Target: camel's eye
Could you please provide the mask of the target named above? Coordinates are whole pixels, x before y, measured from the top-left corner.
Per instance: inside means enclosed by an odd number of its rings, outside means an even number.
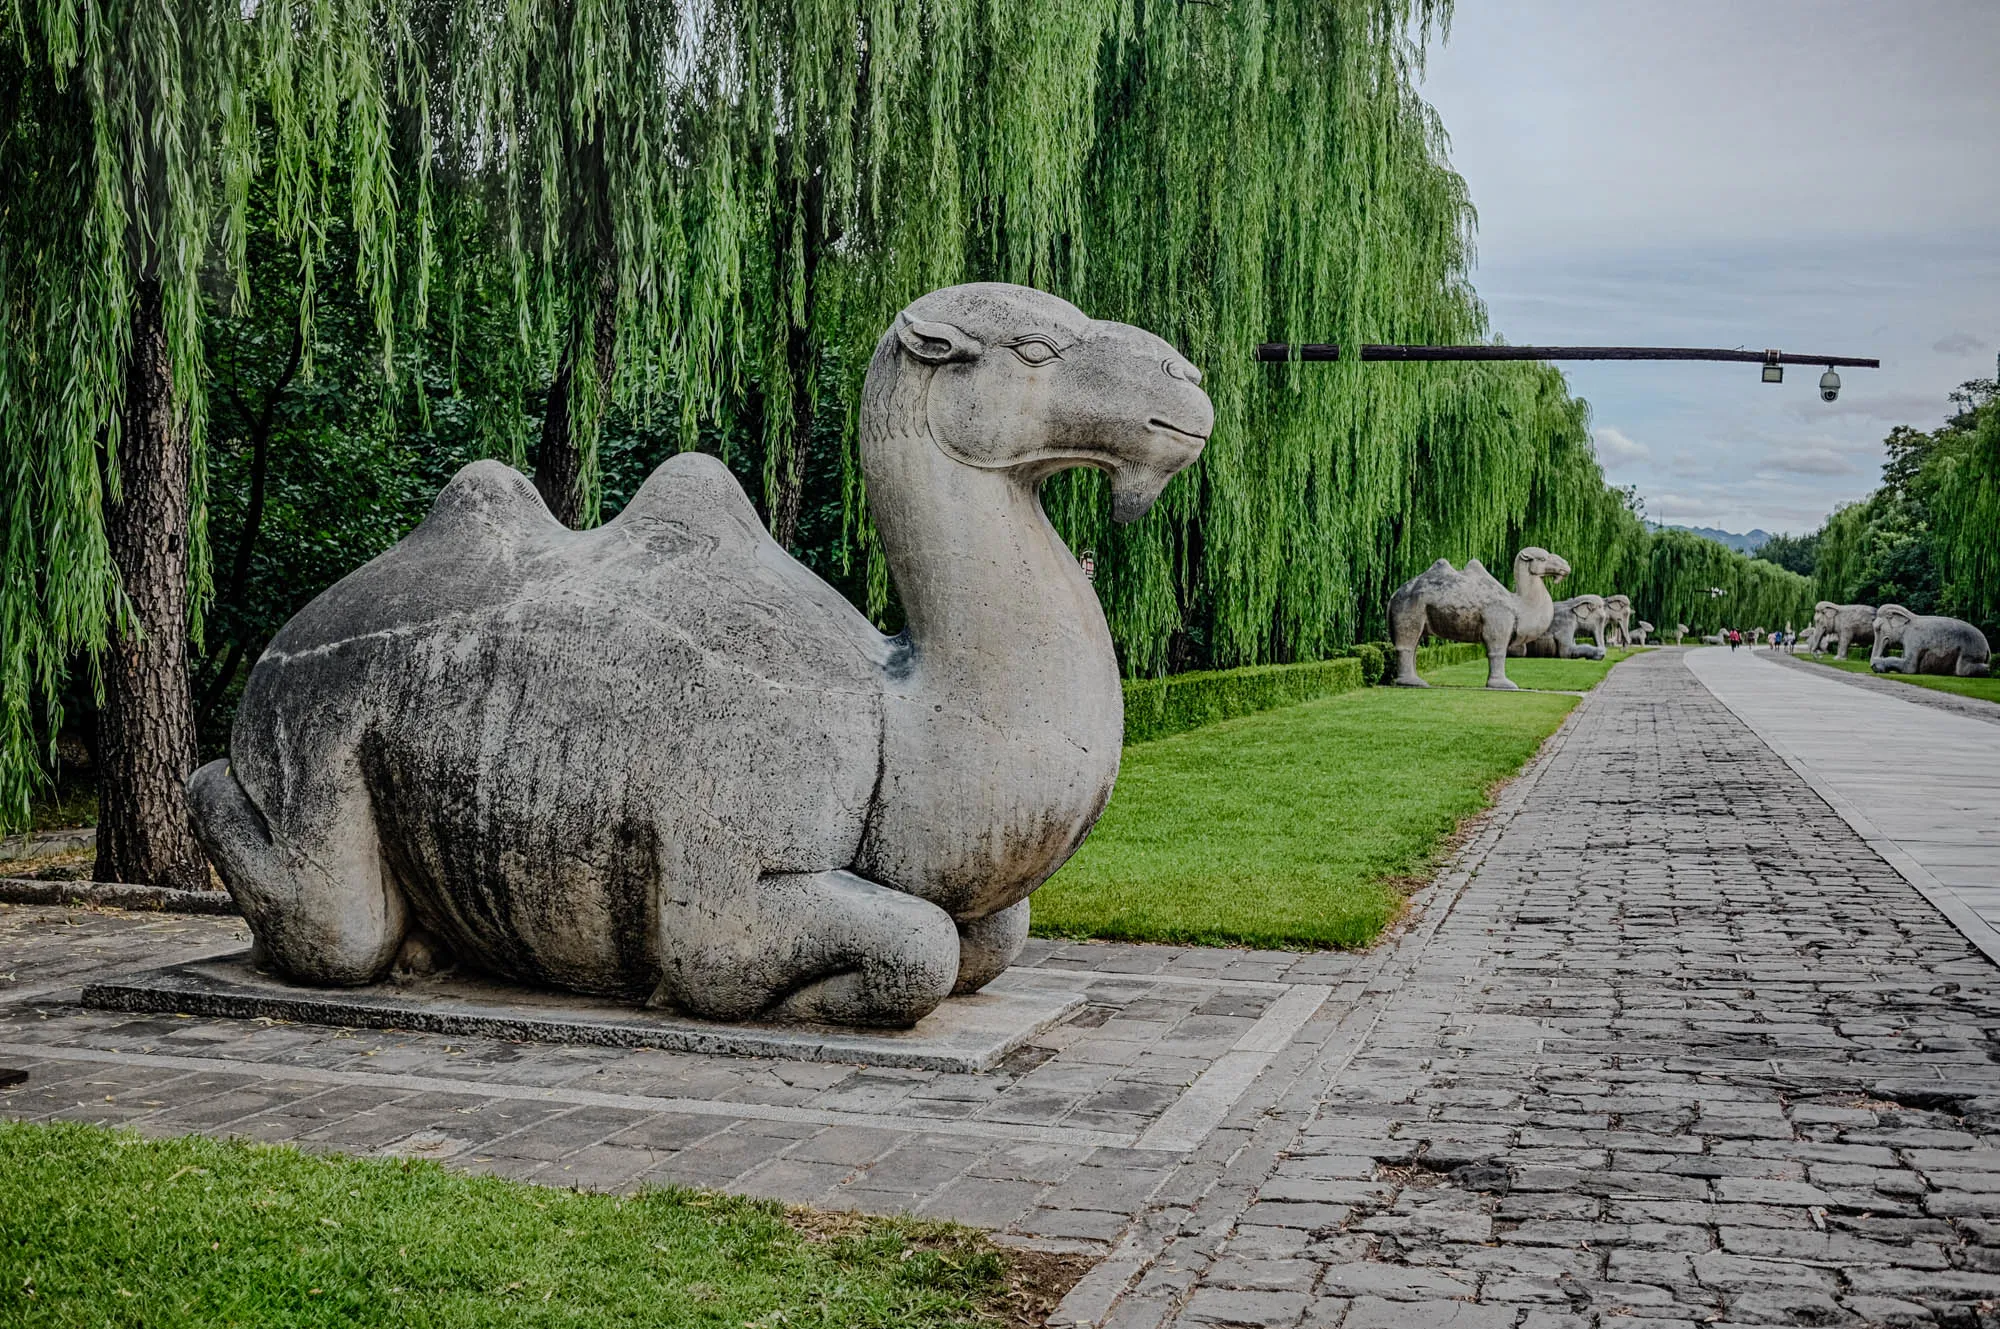
[[[1030,366],[1041,366],[1059,357],[1060,353],[1053,343],[1041,337],[1028,337],[1011,344],[1009,348],[1022,362]]]

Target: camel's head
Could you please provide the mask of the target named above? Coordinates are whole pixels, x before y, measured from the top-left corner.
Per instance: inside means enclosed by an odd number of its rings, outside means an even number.
[[[891,350],[932,371],[923,403],[930,435],[940,449],[963,465],[984,469],[1022,471],[1035,480],[1073,466],[1092,466],[1110,474],[1116,521],[1130,522],[1146,512],[1172,477],[1198,457],[1213,426],[1213,411],[1198,370],[1164,340],[1131,325],[1090,319],[1064,300],[1031,288],[994,282],[949,287],[923,296],[903,311],[877,351],[876,364]]]
[[[1889,603],[1876,608],[1874,616],[1874,632],[1875,644],[1878,649],[1900,644],[1906,629],[1916,616],[1911,610],[1898,604]]]
[[[1538,547],[1528,547],[1518,553],[1514,562],[1516,573],[1551,582],[1559,582],[1571,572],[1570,566],[1564,559]]]

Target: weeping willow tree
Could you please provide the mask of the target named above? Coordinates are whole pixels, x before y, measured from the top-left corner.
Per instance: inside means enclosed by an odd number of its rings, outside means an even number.
[[[684,447],[711,447],[746,478],[773,531],[892,626],[897,613],[853,445],[861,381],[875,340],[898,308],[935,286],[981,278],[1030,283],[1169,338],[1205,369],[1218,420],[1207,454],[1140,524],[1114,529],[1099,476],[1062,476],[1046,496],[1065,537],[1099,552],[1100,591],[1129,671],[1309,658],[1374,632],[1392,587],[1440,555],[1506,566],[1519,544],[1540,543],[1572,561],[1578,590],[1627,590],[1659,562],[1637,514],[1597,468],[1582,404],[1552,368],[1534,365],[1255,365],[1259,340],[1470,341],[1489,334],[1468,278],[1474,214],[1436,116],[1414,91],[1426,48],[1448,16],[1448,0],[1009,0],[439,0],[294,0],[169,12],[136,0],[48,0],[0,13],[8,117],[0,155],[0,288],[9,333],[0,351],[0,458],[12,495],[0,600],[5,719],[0,815],[19,815],[70,663],[102,660],[108,722],[148,695],[144,824],[169,854],[100,863],[99,875],[186,882],[197,864],[177,795],[192,756],[180,640],[198,629],[208,584],[202,498],[203,318],[245,304],[249,182],[271,196],[254,214],[294,254],[292,306],[308,380],[324,302],[351,301],[380,361],[384,413],[423,412],[440,382],[474,396],[493,452],[532,469],[554,513],[576,525],[598,520],[605,421],[657,421]],[[143,493],[158,557],[130,564],[117,514]],[[341,217],[343,290],[321,289],[334,213]],[[807,512],[832,512],[837,536],[804,548]],[[164,663],[121,664],[135,642]]]
[[[0,590],[0,706],[6,760],[0,760],[0,797],[11,814],[23,809],[33,765],[25,761],[72,654],[88,655],[102,699],[97,728],[98,761],[112,795],[100,807],[97,876],[190,887],[207,885],[207,867],[186,818],[180,785],[194,761],[195,737],[187,684],[187,640],[208,576],[202,527],[201,268],[214,238],[230,245],[232,208],[242,198],[248,135],[241,94],[246,56],[236,6],[49,0],[0,13],[0,482],[8,507]]]

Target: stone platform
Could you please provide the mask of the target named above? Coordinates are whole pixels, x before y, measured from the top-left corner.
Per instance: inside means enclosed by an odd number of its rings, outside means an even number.
[[[978,995],[952,998],[912,1028],[871,1030],[798,1024],[719,1023],[640,1008],[625,1000],[540,991],[457,974],[346,989],[297,986],[252,966],[247,952],[163,967],[83,987],[82,1004],[101,1010],[245,1018],[539,1042],[667,1050],[966,1073],[984,1072],[1086,1004],[1083,994],[1020,970],[1004,974]]]

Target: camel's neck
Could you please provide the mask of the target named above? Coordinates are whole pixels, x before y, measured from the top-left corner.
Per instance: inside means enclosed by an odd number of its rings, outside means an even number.
[[[1517,598],[1524,608],[1553,608],[1554,601],[1542,577],[1518,566],[1515,572],[1513,589]]]
[[[1122,739],[1122,696],[1111,638],[1094,590],[1042,511],[1035,479],[1013,472],[977,469],[946,456],[929,436],[923,398],[928,375],[907,372],[869,394],[859,441],[869,501],[907,619],[908,667],[890,679],[881,779],[857,869],[874,879],[931,900],[963,920],[1021,900],[1074,850],[1109,796]]]
[[[1072,703],[1117,689],[1117,665],[1104,615],[1090,582],[1043,512],[1036,482],[1014,473],[972,468],[947,457],[926,435],[884,433],[861,443],[869,498],[906,619],[911,655],[907,685],[939,702],[955,693],[994,722],[1028,714],[1045,723]]]

